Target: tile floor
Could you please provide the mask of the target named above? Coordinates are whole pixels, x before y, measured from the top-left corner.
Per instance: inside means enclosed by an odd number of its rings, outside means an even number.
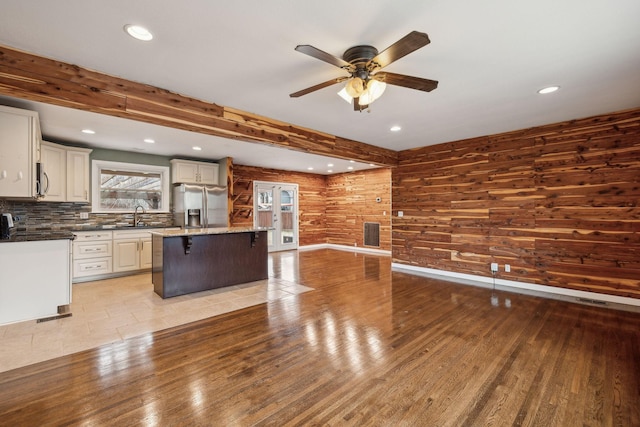
[[[166,299],[161,298],[153,292],[150,274],[140,274],[120,278],[73,284],[73,302],[70,307],[71,317],[42,322],[30,321],[0,326],[0,372],[92,348],[151,332],[214,316],[246,307],[290,297],[313,289],[285,280],[272,278],[260,281]]]

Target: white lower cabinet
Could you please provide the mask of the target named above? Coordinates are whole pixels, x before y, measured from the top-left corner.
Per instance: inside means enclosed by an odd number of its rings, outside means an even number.
[[[150,235],[148,238],[141,239],[140,262],[140,269],[148,269],[152,268],[152,239]]]
[[[115,272],[137,270],[145,268],[142,262],[142,256],[146,241],[146,246],[151,247],[151,238],[147,238],[145,239],[114,239],[113,244],[114,248],[113,253],[113,271]]]
[[[152,265],[152,240],[150,231],[137,229],[128,230],[99,231],[85,232],[75,232],[76,238],[73,245],[73,277],[75,281],[81,281],[92,280],[101,276],[115,275],[120,273],[133,272],[150,269]]]
[[[8,242],[0,243],[0,324],[36,319],[58,315],[58,306],[67,305],[71,302],[70,258],[71,250],[70,239],[21,242]]]
[[[137,270],[150,268],[151,237],[150,232],[135,230],[123,230],[121,231],[114,231],[113,241],[114,245],[114,259],[113,268],[114,272],[120,272]]]
[[[89,232],[75,232],[75,239],[73,245],[73,276],[74,280],[80,278],[92,276],[108,274],[112,273],[112,241],[113,235],[111,231],[91,231]]]

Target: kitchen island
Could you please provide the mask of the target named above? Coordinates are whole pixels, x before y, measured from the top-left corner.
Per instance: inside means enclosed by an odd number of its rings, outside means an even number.
[[[175,296],[260,280],[268,278],[267,230],[263,228],[232,227],[230,228],[203,228],[157,231],[152,233],[152,280],[155,292],[164,299]]]

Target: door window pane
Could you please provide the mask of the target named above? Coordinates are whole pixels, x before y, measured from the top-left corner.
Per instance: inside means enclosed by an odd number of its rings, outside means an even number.
[[[273,194],[272,190],[268,190],[260,189],[258,193],[258,227],[269,227],[273,226]]]
[[[294,238],[294,207],[295,193],[291,190],[282,190],[280,194],[280,203],[282,227],[281,236],[281,243],[292,243]]]

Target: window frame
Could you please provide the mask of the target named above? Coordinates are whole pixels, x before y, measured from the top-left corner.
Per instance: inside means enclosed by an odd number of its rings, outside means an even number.
[[[115,209],[110,209],[106,210],[100,208],[100,192],[101,194],[100,181],[101,171],[104,169],[126,172],[141,173],[153,173],[160,174],[161,183],[162,201],[159,209],[147,209],[147,213],[166,213],[170,212],[170,168],[167,166],[162,166],[99,160],[92,160],[92,181],[91,185],[92,193],[92,213],[131,213],[131,210]]]

